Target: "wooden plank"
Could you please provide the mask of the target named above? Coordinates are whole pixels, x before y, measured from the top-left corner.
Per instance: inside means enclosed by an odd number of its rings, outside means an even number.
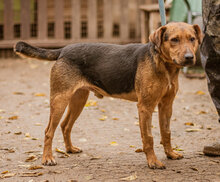
[[[30,0],[21,0],[21,37],[22,39],[26,39],[30,38]]]
[[[149,34],[149,28],[148,24],[149,20],[149,13],[145,12],[147,11],[141,10],[141,43],[145,43],[143,44],[147,43]]]
[[[38,0],[38,13],[37,11],[38,19],[38,39],[47,39],[47,27],[48,29],[47,25],[48,27],[47,22],[47,0]]]
[[[88,0],[88,38],[93,39],[95,39],[97,36],[97,0]]]
[[[111,0],[104,0],[104,9],[103,7],[104,13],[103,11],[104,17],[104,38],[111,38],[113,34],[113,21],[112,6],[113,1]]]
[[[12,4],[12,0],[4,0],[4,39],[7,40],[13,39],[14,35],[13,37],[13,13]]]
[[[120,19],[120,37],[122,40],[129,39],[129,23],[128,18],[129,20],[128,16],[129,18],[128,13],[128,2],[130,1],[126,0],[120,0],[120,8],[121,12]]]
[[[72,0],[72,20],[71,35],[72,39],[80,39],[81,35],[80,37],[81,27],[81,22],[80,18],[81,14],[81,7],[80,0]]]
[[[54,0],[55,6],[55,38],[58,39],[64,39],[64,18],[63,14],[64,8],[64,4],[63,0]]]

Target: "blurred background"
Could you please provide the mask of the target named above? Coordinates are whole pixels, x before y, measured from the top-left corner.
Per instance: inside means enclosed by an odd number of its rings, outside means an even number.
[[[53,48],[61,47],[71,43],[84,42],[104,42],[124,44],[134,42],[140,42],[144,43],[148,42],[148,36],[151,33],[161,25],[160,22],[158,0],[0,0],[0,57],[5,58],[14,56],[13,51],[13,45],[19,40],[24,40],[34,45],[42,47]],[[166,9],[167,21],[183,21],[191,23],[195,22],[200,24],[202,27],[201,14],[202,8],[201,6],[202,0],[166,0],[165,3]]]

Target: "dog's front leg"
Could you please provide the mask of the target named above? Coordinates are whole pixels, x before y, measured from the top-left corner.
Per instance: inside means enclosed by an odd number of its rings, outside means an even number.
[[[167,93],[161,100],[158,105],[159,114],[159,118],[161,137],[161,141],[164,147],[164,150],[168,158],[173,159],[179,159],[183,158],[183,155],[173,151],[171,143],[171,137],[170,124],[170,120],[172,113],[172,106],[176,91],[175,87],[172,87]]]
[[[154,152],[153,145],[153,139],[151,131],[152,125],[151,127],[152,119],[152,115],[154,108],[154,106],[147,104],[144,103],[146,102],[139,101],[137,107],[138,105],[139,118],[141,133],[142,140],[143,144],[143,151],[145,152],[147,159],[149,168],[154,169],[158,168],[159,169],[164,169],[165,167],[163,163],[158,160]]]

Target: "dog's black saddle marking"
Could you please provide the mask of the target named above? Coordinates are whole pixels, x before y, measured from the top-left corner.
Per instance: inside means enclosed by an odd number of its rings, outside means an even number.
[[[69,64],[76,66],[77,65],[81,72],[84,77],[92,84],[93,84],[107,92],[109,94],[118,94],[127,93],[131,92],[134,88],[134,84],[137,67],[139,61],[144,61],[146,56],[153,57],[150,55],[150,47],[154,46],[151,44],[135,44],[119,45],[99,43],[83,43],[81,44],[74,44],[64,47],[60,55],[59,59],[63,58],[69,62]]]

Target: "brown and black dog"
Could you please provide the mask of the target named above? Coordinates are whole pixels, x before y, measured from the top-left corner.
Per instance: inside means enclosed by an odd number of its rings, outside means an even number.
[[[184,156],[173,151],[171,144],[170,119],[172,114],[172,104],[178,89],[178,76],[180,68],[183,66],[193,65],[196,59],[195,54],[202,38],[201,31],[198,25],[191,25],[184,23],[170,23],[159,28],[149,37],[150,41],[148,44],[138,44],[118,45],[99,43],[81,43],[69,45],[61,49],[53,50],[43,49],[31,46],[24,42],[18,42],[15,46],[15,52],[20,55],[33,58],[49,60],[56,60],[51,72],[50,87],[50,118],[49,123],[45,131],[45,139],[42,163],[45,165],[55,165],[56,163],[52,154],[52,142],[54,133],[67,106],[69,106],[67,115],[61,125],[66,148],[66,152],[77,153],[82,151],[73,146],[71,140],[71,130],[74,123],[80,114],[87,100],[90,91],[94,92],[97,97],[101,98],[107,96],[129,100],[137,102],[141,134],[143,145],[143,150],[146,155],[149,167],[162,169],[166,167],[159,161],[154,153],[153,144],[153,139],[151,131],[151,123],[153,110],[158,104],[159,112],[159,119],[161,136],[161,140],[167,157],[171,159],[179,159]]]

